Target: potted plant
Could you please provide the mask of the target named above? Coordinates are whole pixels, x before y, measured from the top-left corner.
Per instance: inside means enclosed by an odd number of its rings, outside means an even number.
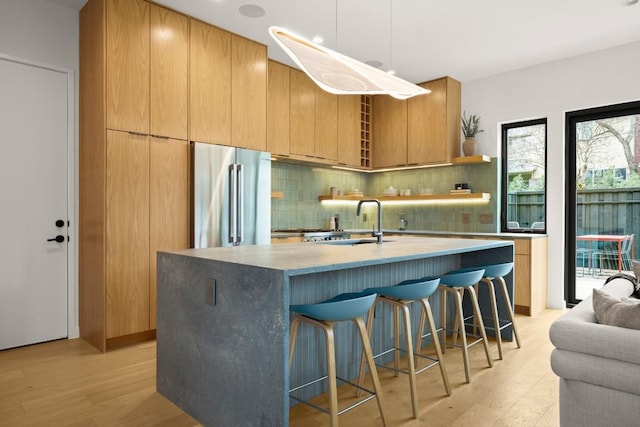
[[[463,112],[462,120],[462,124],[461,128],[465,137],[465,140],[462,145],[465,156],[471,156],[475,154],[476,148],[475,136],[479,133],[484,131],[479,128],[480,117],[473,114],[467,117],[465,112]]]

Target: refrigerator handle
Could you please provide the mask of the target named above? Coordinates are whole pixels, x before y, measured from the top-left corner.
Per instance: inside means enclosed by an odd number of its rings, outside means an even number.
[[[229,167],[229,194],[228,231],[228,242],[235,245],[236,243],[237,219],[237,197],[236,168],[236,164],[230,164]]]
[[[236,185],[237,191],[236,197],[237,207],[237,214],[236,221],[237,225],[236,232],[236,243],[239,244],[243,242],[243,234],[244,206],[244,172],[242,164],[237,164],[237,181]]]

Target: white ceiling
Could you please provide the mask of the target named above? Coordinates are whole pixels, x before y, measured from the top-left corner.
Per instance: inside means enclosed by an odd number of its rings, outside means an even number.
[[[270,58],[290,65],[294,65],[269,36],[266,29],[272,25],[283,27],[309,39],[317,35],[324,37],[324,46],[362,61],[377,60],[383,63],[382,69],[388,69],[390,63],[400,77],[416,83],[447,75],[464,82],[508,71],[607,48],[640,40],[640,4],[628,7],[621,6],[621,0],[325,0],[154,0],[158,3],[268,45]],[[267,13],[259,18],[247,18],[237,11],[243,4],[254,4],[262,7]],[[87,0],[49,0],[79,9]]]

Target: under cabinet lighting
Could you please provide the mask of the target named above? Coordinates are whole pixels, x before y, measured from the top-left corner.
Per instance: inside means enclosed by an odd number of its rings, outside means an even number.
[[[404,206],[431,205],[477,205],[488,204],[491,198],[489,193],[480,193],[470,197],[458,197],[446,195],[434,195],[424,198],[417,197],[409,200],[405,199],[398,199],[383,197],[379,197],[380,202],[385,205]],[[360,200],[360,198],[324,198],[327,196],[320,196],[320,202],[324,205],[328,205],[332,206],[341,205],[356,205]]]

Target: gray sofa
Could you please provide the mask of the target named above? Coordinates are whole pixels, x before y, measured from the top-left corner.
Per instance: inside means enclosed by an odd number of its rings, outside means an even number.
[[[561,427],[572,426],[640,426],[640,330],[624,328],[599,324],[596,320],[590,296],[555,321],[550,328],[550,338],[555,347],[551,355],[551,365],[553,370],[560,378],[559,385],[560,423]],[[634,289],[633,284],[625,279],[617,278],[606,284],[602,290],[618,298],[629,297]]]

